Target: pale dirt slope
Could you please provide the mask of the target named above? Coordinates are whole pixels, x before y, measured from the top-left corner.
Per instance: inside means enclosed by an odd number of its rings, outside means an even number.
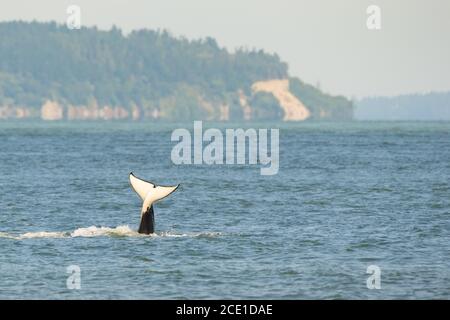
[[[289,79],[272,79],[274,80],[260,81],[256,82],[252,85],[252,89],[254,93],[259,92],[267,92],[272,93],[277,100],[284,111],[284,121],[301,121],[305,120],[311,116],[311,114],[307,107],[296,97],[289,91]]]

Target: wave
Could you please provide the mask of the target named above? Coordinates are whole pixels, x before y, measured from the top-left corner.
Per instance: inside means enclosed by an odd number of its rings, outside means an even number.
[[[97,227],[93,226],[85,228],[79,228],[73,231],[70,235],[70,237],[85,237],[108,236],[143,236],[137,232],[131,229],[126,225],[118,226],[114,228],[106,227]]]
[[[166,231],[149,235],[141,234],[136,231],[131,229],[128,225],[123,225],[112,228],[110,227],[100,227],[92,226],[83,228],[79,228],[71,232],[48,232],[46,231],[30,232],[18,235],[0,232],[0,238],[8,238],[18,240],[38,238],[66,238],[89,237],[107,236],[114,237],[170,237],[174,238],[183,237],[216,237],[223,234],[219,232],[207,232],[185,233],[178,233],[170,231]]]

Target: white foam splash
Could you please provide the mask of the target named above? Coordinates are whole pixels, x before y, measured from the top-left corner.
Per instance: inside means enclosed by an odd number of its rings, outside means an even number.
[[[9,234],[4,232],[0,232],[0,238],[16,238],[13,236],[9,235]]]
[[[97,227],[93,226],[85,228],[79,228],[74,231],[69,235],[72,237],[83,237],[108,236],[140,236],[139,233],[131,229],[126,225],[121,225],[123,226],[118,226],[114,228],[104,227]]]
[[[128,225],[121,225],[114,228],[106,227],[99,227],[93,226],[77,229],[72,232],[46,232],[48,231],[30,232],[19,235],[15,235],[3,232],[0,232],[0,238],[8,238],[17,240],[39,238],[65,238],[88,237],[106,236],[121,237],[166,237],[170,238],[189,237],[216,237],[223,234],[219,232],[208,232],[186,233],[177,233],[170,231],[163,232],[147,235],[140,234],[136,231],[131,229]]]
[[[31,232],[23,234],[17,237],[17,238],[21,239],[40,238],[61,238],[65,236],[65,233],[63,232],[47,232],[44,231],[40,232]]]
[[[166,231],[166,232],[157,233],[152,236],[161,237],[176,237],[174,238],[183,237],[217,237],[222,235],[222,233],[218,232],[201,232],[181,233],[175,233],[170,231]]]

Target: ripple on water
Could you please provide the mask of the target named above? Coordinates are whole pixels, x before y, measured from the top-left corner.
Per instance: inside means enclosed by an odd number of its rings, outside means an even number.
[[[8,238],[17,240],[39,238],[71,238],[84,237],[88,238],[105,236],[114,237],[128,237],[163,238],[215,238],[220,236],[224,233],[218,232],[199,232],[179,233],[171,231],[165,231],[147,235],[138,233],[137,231],[131,229],[126,225],[122,225],[114,228],[106,227],[100,227],[92,226],[84,228],[79,228],[71,232],[64,231],[62,232],[49,232],[45,231],[29,232],[17,235],[3,232],[0,232],[0,238]]]

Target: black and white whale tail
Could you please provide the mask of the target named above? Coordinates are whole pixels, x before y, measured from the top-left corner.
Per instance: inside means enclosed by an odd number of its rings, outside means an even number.
[[[180,185],[172,186],[159,186],[150,182],[137,178],[131,171],[130,176],[129,174],[130,183],[133,189],[139,196],[142,199],[143,203],[141,211],[141,218],[140,225],[138,231],[140,233],[149,234],[154,233],[154,218],[153,203],[154,203],[166,197],[175,191]]]

